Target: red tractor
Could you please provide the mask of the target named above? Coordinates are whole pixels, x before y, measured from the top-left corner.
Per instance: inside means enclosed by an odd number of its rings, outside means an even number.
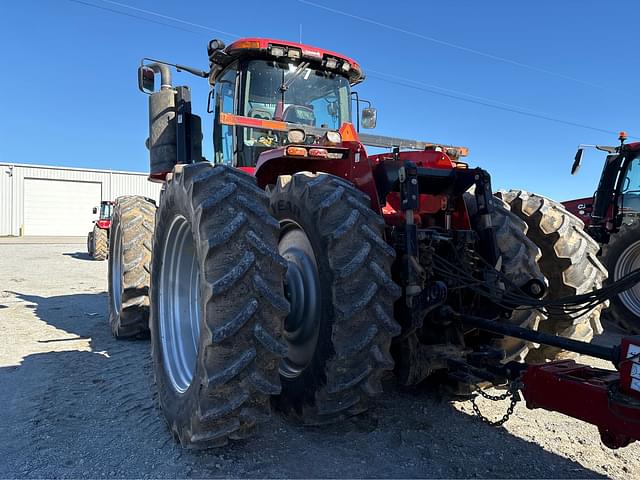
[[[155,382],[162,411],[174,436],[184,445],[197,448],[220,445],[249,436],[273,409],[304,424],[324,424],[365,411],[369,397],[382,393],[381,378],[393,371],[401,384],[414,385],[435,374],[457,392],[474,393],[480,385],[510,385],[506,395],[515,401],[521,388],[529,406],[558,410],[599,425],[606,444],[618,448],[640,437],[638,404],[629,375],[594,370],[568,360],[535,366],[523,360],[551,360],[568,350],[610,360],[623,371],[636,360],[637,339],[621,349],[606,348],[573,339],[588,340],[600,330],[599,311],[610,294],[640,279],[636,273],[605,292],[599,289],[606,274],[592,255],[598,246],[581,231],[581,222],[552,201],[522,192],[506,192],[501,199],[493,195],[489,173],[462,162],[466,148],[362,134],[352,124],[352,109],[363,128],[376,126],[376,111],[368,106],[359,114],[361,100],[353,88],[365,79],[358,62],[337,53],[287,41],[247,38],[227,46],[215,39],[208,44],[209,70],[145,59],[139,69],[139,88],[149,96],[150,179],[164,183],[158,207],[137,196],[115,205],[109,255],[109,322],[116,337],[140,337],[150,331]],[[201,121],[192,111],[189,87],[172,85],[171,66],[210,80],[209,112],[214,113],[214,162],[203,159]],[[387,153],[368,156],[365,145],[387,148]]]
[[[90,256],[96,260],[106,260],[107,258],[109,248],[108,244],[109,240],[109,232],[111,225],[111,217],[113,202],[109,201],[102,201],[99,210],[99,216],[98,220],[94,221],[94,227],[87,237],[87,249]],[[98,214],[98,207],[93,207],[93,215]]]
[[[613,283],[640,267],[640,142],[625,143],[626,134],[621,132],[619,146],[581,145],[577,151],[571,173],[576,174],[582,161],[584,149],[589,146],[608,153],[598,186],[593,198],[585,198],[563,202],[567,209],[582,219],[587,226],[587,232],[602,245],[600,258],[609,272],[609,278],[605,284]],[[617,323],[631,333],[640,334],[640,286],[637,285],[613,297],[606,313]]]

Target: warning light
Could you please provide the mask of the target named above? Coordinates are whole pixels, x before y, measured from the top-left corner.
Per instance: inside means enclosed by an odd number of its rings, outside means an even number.
[[[243,40],[235,42],[230,46],[230,49],[259,49],[260,47],[260,42],[256,40]]]
[[[286,151],[287,155],[292,156],[307,156],[307,150],[303,147],[295,147],[291,146],[286,149]]]
[[[311,148],[309,151],[309,156],[316,157],[324,157],[324,158],[328,157],[328,152],[326,149],[318,148]]]

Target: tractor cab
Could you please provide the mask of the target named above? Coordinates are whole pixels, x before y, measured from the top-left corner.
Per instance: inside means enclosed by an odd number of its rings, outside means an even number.
[[[99,217],[100,220],[110,220],[111,218],[113,203],[109,201],[103,201],[100,206]]]
[[[93,207],[92,213],[95,215],[97,214],[99,215],[97,221],[94,221],[98,228],[105,229],[109,229],[111,220],[113,205],[113,201],[101,201],[100,207]]]
[[[594,195],[589,214],[589,233],[603,243],[607,242],[610,234],[616,232],[625,220],[625,217],[635,217],[640,215],[640,142],[625,144],[626,137],[625,132],[621,132],[619,137],[620,146],[609,146],[593,145],[597,149],[608,153],[604,165],[598,187]],[[571,170],[573,175],[577,172],[581,163],[584,148],[592,145],[580,145]]]
[[[228,46],[217,40],[210,42],[208,50],[211,70],[208,78],[213,88],[208,107],[215,116],[213,137],[216,162],[244,168],[255,167],[262,152],[292,143],[315,143],[328,131],[337,132],[343,124],[352,122],[352,87],[364,79],[360,66],[353,60],[334,52],[291,42],[252,38],[237,41]],[[375,118],[375,112],[371,108],[363,110],[363,118]],[[292,129],[302,130],[304,135],[297,134],[291,139],[287,133]],[[365,121],[362,126],[372,128],[376,122]]]

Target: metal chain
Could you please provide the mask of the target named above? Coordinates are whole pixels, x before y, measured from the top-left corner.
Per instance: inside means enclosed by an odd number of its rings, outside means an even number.
[[[515,406],[518,401],[520,401],[519,386],[516,382],[512,382],[506,392],[502,394],[494,396],[485,392],[478,386],[476,386],[478,394],[484,398],[493,401],[500,401],[508,399],[506,398],[511,398],[509,407],[508,407],[506,412],[500,420],[493,421],[483,415],[480,410],[476,402],[476,396],[472,397],[471,401],[474,413],[485,423],[491,426],[497,427],[502,425],[507,422],[514,411]]]

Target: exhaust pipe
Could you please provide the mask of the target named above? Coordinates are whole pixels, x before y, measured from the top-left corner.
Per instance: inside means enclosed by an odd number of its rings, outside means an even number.
[[[175,93],[172,83],[171,72],[168,66],[160,63],[153,63],[141,68],[148,69],[151,74],[160,73],[161,83],[161,89],[151,94],[149,98],[149,136],[147,142],[150,154],[150,179],[164,180],[164,174],[171,171],[176,162],[177,154],[176,114]]]

